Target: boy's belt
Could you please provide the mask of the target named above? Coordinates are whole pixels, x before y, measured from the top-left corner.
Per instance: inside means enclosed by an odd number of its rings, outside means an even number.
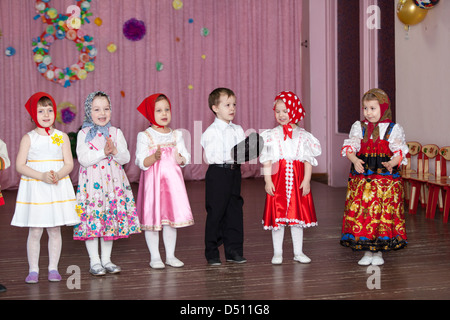
[[[223,168],[229,169],[233,170],[240,169],[240,164],[211,164],[211,166],[213,166]]]

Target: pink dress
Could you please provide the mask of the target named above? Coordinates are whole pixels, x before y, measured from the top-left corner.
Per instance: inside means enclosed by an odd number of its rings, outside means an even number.
[[[182,171],[175,158],[175,152],[178,152],[184,156],[188,162],[190,158],[185,147],[181,132],[175,131],[166,134],[160,133],[149,127],[147,130],[138,134],[138,140],[136,154],[136,163],[142,169],[141,173],[138,193],[137,198],[137,210],[141,226],[141,230],[158,231],[162,230],[163,225],[168,225],[175,228],[190,226],[194,224],[194,221],[184,182]],[[161,155],[161,159],[148,168],[143,167],[143,162],[145,158],[155,153],[158,145],[160,145]]]

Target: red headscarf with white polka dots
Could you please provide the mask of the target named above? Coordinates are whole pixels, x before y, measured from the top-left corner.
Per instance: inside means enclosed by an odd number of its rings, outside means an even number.
[[[296,94],[290,91],[281,91],[276,97],[274,101],[274,111],[277,100],[282,100],[285,104],[286,108],[288,109],[289,119],[289,123],[283,126],[284,140],[288,137],[292,140],[292,134],[293,130],[290,124],[296,124],[304,118],[306,113],[302,105],[300,100]]]

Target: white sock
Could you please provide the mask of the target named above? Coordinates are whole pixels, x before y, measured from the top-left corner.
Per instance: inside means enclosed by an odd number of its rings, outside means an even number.
[[[303,228],[299,227],[291,227],[291,235],[293,244],[294,256],[297,256],[303,253],[302,249],[303,245]]]
[[[274,256],[278,257],[282,257],[283,252],[283,248],[284,230],[286,228],[282,227],[280,229],[276,230],[272,230],[272,236],[273,244]]]
[[[106,241],[102,237],[100,241],[101,253],[101,260],[102,264],[104,267],[109,263],[111,263],[111,256],[113,244],[113,240]]]
[[[161,261],[161,259],[159,249],[159,232],[157,231],[145,231],[145,236],[146,242],[150,252],[150,257],[152,262]]]
[[[29,273],[34,272],[40,273],[39,272],[39,267],[40,245],[40,240],[43,232],[43,228],[38,228],[30,227],[29,229],[29,233],[27,241],[27,254],[29,266]]]
[[[57,272],[58,268],[58,265],[61,253],[62,245],[62,241],[60,227],[55,227],[51,228],[47,228],[48,238],[49,265],[48,268],[49,271],[56,270]]]
[[[86,239],[85,243],[88,253],[90,260],[90,267],[92,267],[97,264],[101,264],[100,258],[99,255],[98,242],[98,238],[93,238],[95,239],[87,240]]]
[[[164,226],[163,229],[163,238],[166,254],[166,261],[175,258],[175,251],[177,236],[177,231],[176,229],[169,226]]]

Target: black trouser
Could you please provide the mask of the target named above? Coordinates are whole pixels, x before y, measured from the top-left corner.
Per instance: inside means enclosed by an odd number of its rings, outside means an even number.
[[[225,251],[225,259],[231,259],[236,256],[243,256],[243,199],[240,194],[241,192],[241,172],[239,166],[233,168],[214,165],[210,165],[207,171],[205,179],[206,195],[206,208],[207,214],[205,232],[205,256],[207,260],[219,258],[219,252],[218,248],[223,242]]]

